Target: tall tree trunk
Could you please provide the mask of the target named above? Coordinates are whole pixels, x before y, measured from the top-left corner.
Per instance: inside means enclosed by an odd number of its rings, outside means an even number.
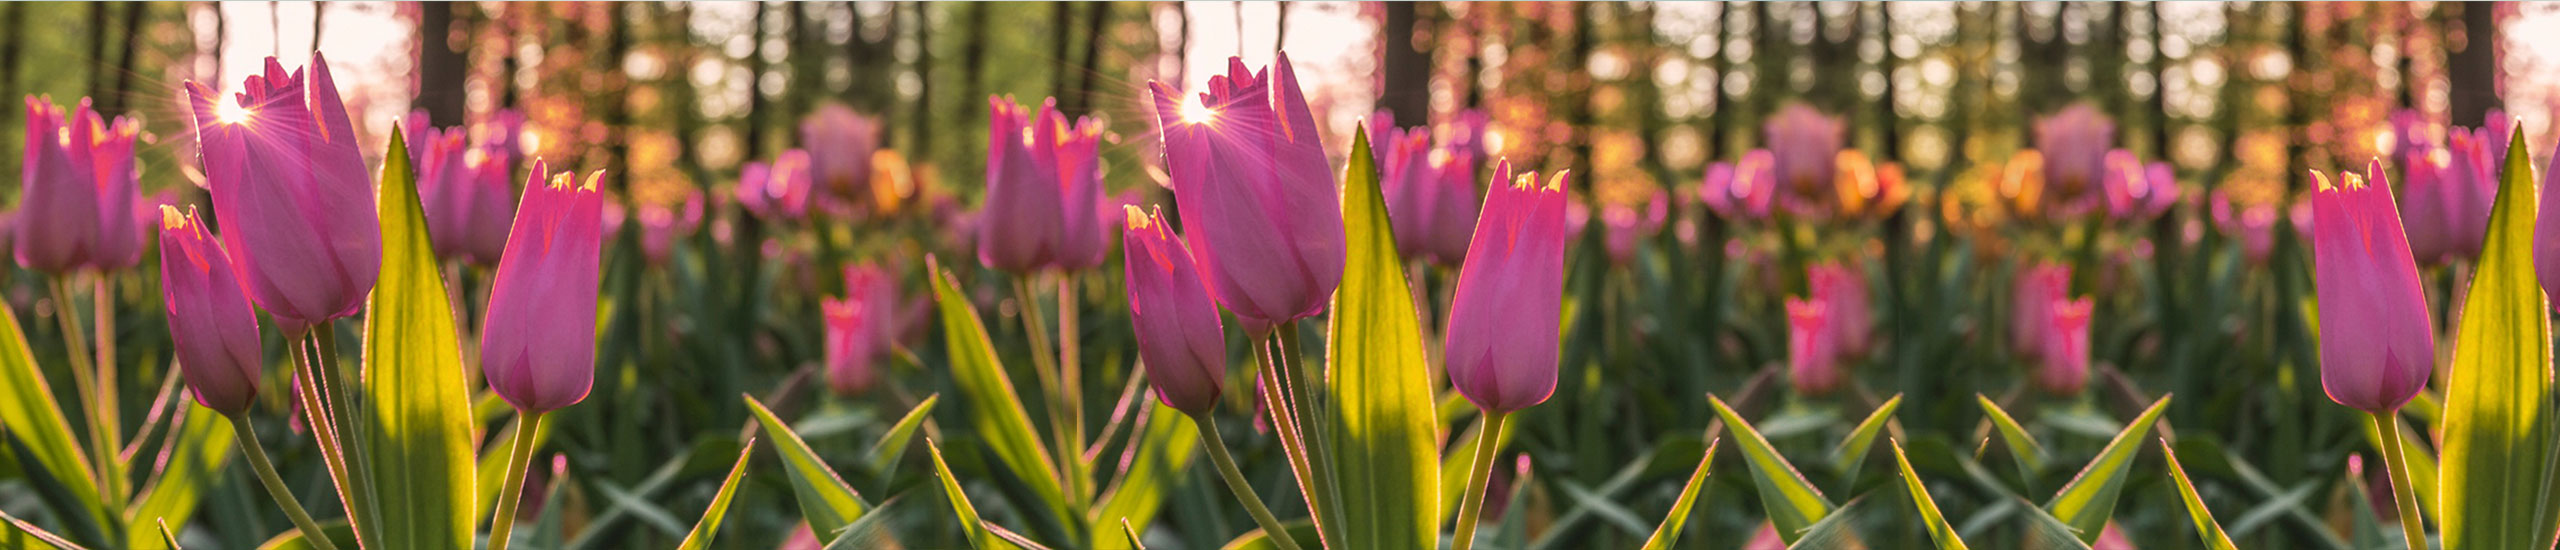
[[[980,113],[985,111],[974,102],[983,101],[988,94],[985,88],[983,72],[986,56],[985,42],[989,39],[988,26],[993,4],[986,2],[969,3],[962,59],[962,87],[958,123],[953,127],[964,129],[974,128],[980,121]]]
[[[137,53],[144,34],[142,30],[143,21],[154,4],[145,2],[128,4],[122,22],[123,33],[121,49],[113,88],[104,96],[97,99],[100,115],[111,118],[128,112],[135,76],[139,71]]]
[[[606,51],[601,60],[604,66],[599,68],[605,74],[617,76],[606,80],[613,89],[607,95],[610,105],[607,112],[608,146],[611,161],[607,185],[624,196],[629,197],[631,174],[631,132],[634,116],[630,94],[635,88],[628,74],[620,70],[632,46],[630,12],[633,5],[620,3],[604,4],[610,16]]]
[[[2496,5],[2487,3],[2455,3],[2450,5],[2460,10],[2460,28],[2446,34],[2458,34],[2463,37],[2460,47],[2448,56],[2447,65],[2452,123],[2460,125],[2479,124],[2489,110],[2501,107],[2497,60],[2498,30],[2495,18]]]
[[[420,4],[421,10],[418,35],[418,91],[411,108],[426,111],[431,125],[438,127],[454,127],[464,123],[466,73],[468,65],[467,52],[454,49],[451,38],[454,34],[456,3],[428,2]],[[511,75],[501,79],[503,85],[511,85],[513,79]]]
[[[325,14],[328,4],[324,2],[311,2],[313,12],[311,22],[311,51],[316,52],[320,50],[321,39],[324,29]]]
[[[1590,59],[1596,49],[1599,28],[1595,21],[1599,4],[1595,2],[1575,3],[1574,14],[1574,32],[1572,37],[1570,59],[1572,71],[1580,81],[1580,89],[1569,93],[1569,119],[1577,130],[1572,140],[1573,164],[1577,166],[1590,166],[1593,154],[1593,137],[1590,132],[1596,121],[1596,114],[1591,98],[1598,93],[1599,83],[1581,68],[1590,66]],[[1592,185],[1589,178],[1582,178],[1577,183],[1587,190]]]
[[[1384,32],[1382,38],[1382,66],[1383,80],[1378,95],[1380,104],[1393,115],[1396,125],[1409,128],[1426,126],[1429,115],[1431,56],[1418,45],[1416,35],[1418,2],[1389,2],[1384,4]]]
[[[112,3],[99,2],[88,5],[88,56],[88,76],[85,89],[88,96],[93,98],[103,96],[106,92],[108,67],[107,46],[107,34],[104,30],[109,28],[110,18],[108,11]]]
[[[24,24],[29,3],[10,2],[0,5],[0,98],[15,99],[26,93],[18,76],[25,47],[26,36]],[[23,132],[6,131],[20,109],[10,108],[0,108],[0,145],[6,145],[14,138],[22,138]],[[19,155],[0,155],[0,166],[8,167],[1,174],[21,174],[17,165],[23,157]]]
[[[1898,79],[1894,78],[1899,66],[1899,59],[1890,45],[1894,43],[1894,22],[1892,14],[1893,5],[1889,3],[1877,3],[1874,7],[1877,11],[1877,27],[1875,31],[1880,43],[1887,45],[1881,52],[1876,70],[1883,78],[1884,85],[1880,98],[1875,102],[1877,106],[1875,127],[1878,146],[1878,161],[1899,162],[1901,158],[1900,114],[1898,108]]]
[[[1073,9],[1071,4],[1066,2],[1053,2],[1052,7],[1051,39],[1049,52],[1057,57],[1052,74],[1051,93],[1052,98],[1068,96],[1070,90],[1070,77],[1074,60],[1069,53],[1072,44],[1073,24]]]
[[[751,33],[752,48],[747,62],[750,99],[745,122],[746,127],[743,151],[747,159],[763,159],[766,148],[767,133],[768,101],[760,84],[768,68],[764,53],[768,28],[767,21],[770,7],[768,2],[757,1]],[[857,26],[855,41],[859,42],[859,30]]]
[[[1102,1],[1087,3],[1084,44],[1078,86],[1072,99],[1063,110],[1069,116],[1081,116],[1093,112],[1093,96],[1097,81],[1102,78],[1101,57],[1101,46],[1106,38],[1108,23],[1114,6],[1114,2]]]
[[[2165,50],[2165,21],[2160,4],[2154,3],[2148,6],[2151,28],[2152,59],[2149,68],[2153,77],[2154,85],[2148,112],[2153,118],[2150,155],[2156,158],[2167,159],[2169,155],[2172,123],[2167,106],[2168,102],[2167,68],[2171,62]]]
[[[932,123],[934,90],[932,70],[934,65],[932,31],[935,25],[929,19],[927,10],[931,7],[925,2],[912,2],[907,5],[913,16],[917,49],[913,65],[919,85],[913,111],[916,119],[908,124],[912,157],[915,162],[931,162],[933,147],[931,130],[937,125]]]
[[[787,87],[788,112],[797,115],[811,112],[826,92],[824,85],[823,65],[827,60],[821,47],[825,42],[823,30],[817,28],[820,22],[807,11],[813,4],[792,1],[788,6],[788,16],[791,22],[787,38],[790,75]]]

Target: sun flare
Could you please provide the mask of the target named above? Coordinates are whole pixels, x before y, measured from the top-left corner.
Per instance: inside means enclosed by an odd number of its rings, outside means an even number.
[[[1189,94],[1181,107],[1182,122],[1196,124],[1212,122],[1217,118],[1218,111],[1206,105],[1197,94]]]
[[[235,102],[219,102],[216,114],[218,121],[225,124],[236,124],[248,122],[254,116],[254,111]]]

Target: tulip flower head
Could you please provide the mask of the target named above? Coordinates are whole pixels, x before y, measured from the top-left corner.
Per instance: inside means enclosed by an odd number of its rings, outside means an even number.
[[[503,158],[491,156],[488,149],[477,150],[465,144],[466,132],[460,128],[439,129],[428,126],[422,112],[412,115],[404,137],[414,144],[410,149],[434,252],[441,258],[465,260],[478,265],[494,265],[502,255],[513,215],[514,203],[510,172]]]
[[[1148,213],[1129,205],[1123,230],[1124,265],[1131,320],[1148,381],[1163,404],[1196,416],[1208,412],[1219,399],[1226,370],[1224,332],[1216,308],[1188,249],[1164,222],[1160,214]]]
[[[1507,162],[1499,165],[1452,298],[1444,354],[1447,372],[1453,386],[1486,412],[1506,413],[1538,404],[1549,397],[1556,385],[1564,250],[1567,238],[1564,216],[1567,173],[1560,172],[1542,184],[1534,171],[1513,180]]]
[[[1837,388],[1843,378],[1841,350],[1838,345],[1827,305],[1821,302],[1790,297],[1786,301],[1789,331],[1788,336],[1789,353],[1788,360],[1792,384],[1798,393],[1806,395],[1824,395]]]
[[[2543,173],[2542,192],[2539,199],[2539,211],[2542,215],[2537,216],[2533,247],[2538,283],[2544,290],[2547,301],[2551,296],[2560,296],[2554,289],[2560,289],[2560,186],[2560,170],[2548,170]]]
[[[2078,103],[2035,121],[2036,150],[2041,154],[2043,181],[2042,204],[2058,218],[2073,218],[2095,209],[2106,169],[2106,156],[2114,149],[2115,123],[2089,103]]]
[[[2089,377],[2089,353],[2090,325],[2093,303],[2089,296],[2076,299],[2057,301],[2049,306],[2046,327],[2034,358],[2033,382],[2041,389],[2057,395],[2075,395],[2084,388]]]
[[[1784,206],[1798,216],[1818,217],[1829,213],[1834,202],[1838,157],[1844,147],[1846,123],[1803,103],[1795,102],[1782,107],[1764,126],[1776,189]]]
[[[1865,277],[1858,269],[1834,263],[1825,263],[1810,267],[1807,276],[1810,298],[1815,302],[1823,305],[1831,344],[1838,348],[1840,354],[1851,358],[1862,357],[1872,350],[1874,344],[1871,302]]]
[[[827,379],[832,390],[839,395],[852,396],[864,394],[874,385],[878,377],[876,361],[893,346],[889,326],[893,319],[889,301],[894,293],[894,284],[888,272],[872,265],[847,266],[845,271],[846,297],[822,299],[825,328],[825,355]]]
[[[2441,232],[2444,257],[2440,261],[2477,259],[2485,241],[2489,217],[2498,187],[2498,174],[2502,166],[2505,136],[2493,139],[2472,132],[2456,130],[2453,134],[2448,150],[2449,156],[2429,199],[2441,202],[2441,218],[2433,221],[2439,225],[2433,229]]]
[[[670,259],[676,240],[691,234],[700,227],[707,207],[704,195],[697,191],[691,194],[685,203],[676,208],[661,204],[651,204],[640,206],[638,210],[638,223],[640,231],[640,246],[645,260],[651,265],[664,266]],[[609,232],[619,224],[608,224]]]
[[[2107,169],[2102,180],[2109,214],[2116,219],[2140,221],[2158,217],[2177,202],[2179,193],[2172,169],[2167,163],[2157,162],[2144,164],[2129,151],[2119,149],[2109,153],[2106,158]]]
[[[2377,413],[2395,410],[2426,387],[2435,357],[2435,341],[2425,297],[2389,186],[2378,161],[2368,169],[2372,182],[2348,172],[2339,174],[2338,182],[2314,171],[2312,243],[2319,322],[2322,382],[2328,396],[2342,405]]]
[[[1768,216],[1775,191],[1774,176],[1771,170],[1771,154],[1766,150],[1756,150],[1746,153],[1734,163],[1715,163],[1708,169],[1700,189],[1700,198],[1710,210],[1723,217],[1737,219],[1761,219]]]
[[[27,119],[22,168],[20,221],[23,227],[44,229],[15,232],[14,255],[22,268],[59,274],[83,267],[114,271],[138,263],[142,236],[134,215],[139,193],[133,151],[138,125],[122,116],[107,125],[85,99],[68,116],[48,98],[28,97],[25,101]]]
[[[1231,58],[1229,74],[1211,77],[1196,106],[1185,107],[1180,95],[1164,83],[1150,82],[1163,140],[1168,178],[1174,189],[1189,246],[1218,300],[1256,335],[1267,333],[1272,326],[1319,313],[1342,278],[1346,248],[1339,193],[1315,125],[1285,52],[1264,72],[1249,71],[1238,58]]]
[[[736,189],[737,199],[749,212],[760,218],[791,220],[807,215],[813,183],[810,166],[810,154],[803,150],[794,149],[781,152],[772,163],[748,162],[741,169],[740,180]]]
[[[200,404],[230,416],[246,411],[257,395],[262,362],[256,315],[221,244],[206,232],[200,219],[191,212],[183,215],[174,207],[163,206],[160,233],[162,287],[171,337],[188,388]]]
[[[848,201],[853,204],[870,204],[872,199],[873,157],[879,146],[880,123],[874,118],[861,114],[842,104],[829,103],[819,107],[802,121],[798,127],[801,148],[808,151],[810,171],[818,190],[828,197]]]
[[[354,314],[372,289],[380,272],[382,243],[372,183],[349,118],[324,59],[315,52],[305,72],[286,73],[273,57],[267,60],[263,74],[248,77],[234,107],[218,106],[215,91],[190,81],[187,85],[201,160],[217,217],[225,223],[221,236],[253,298],[268,313],[291,324],[308,325]]]
[[[601,244],[601,196],[597,188],[603,171],[592,172],[582,184],[568,171],[541,182],[545,164],[536,160],[511,231],[509,241],[492,281],[483,326],[481,360],[491,389],[522,410],[535,413],[556,410],[583,400],[592,385]]]
[[[1909,199],[1910,189],[1906,186],[1900,165],[1893,163],[1874,164],[1864,153],[1853,150],[1843,150],[1836,157],[1837,180],[1834,186],[1839,214],[1852,218],[1877,219],[1890,215]]]
[[[1599,214],[1606,232],[1603,237],[1605,251],[1614,264],[1625,264],[1632,260],[1637,245],[1643,240],[1658,234],[1668,219],[1670,199],[1667,191],[1657,190],[1654,196],[1639,209],[1638,205],[1612,204],[1601,207]]]
[[[1100,204],[1104,200],[1097,151],[1102,128],[1098,120],[1083,117],[1070,126],[1051,100],[1043,103],[1035,119],[1009,99],[989,97],[990,110],[985,230],[978,235],[978,255],[984,265],[1013,273],[1026,273],[1040,269],[1080,270],[1100,266],[1108,247]]]
[[[2011,349],[2016,355],[2033,358],[2043,352],[2050,334],[2054,306],[2068,301],[2071,272],[2068,265],[2054,263],[2046,263],[2028,269],[2018,275],[2012,302],[2010,322]]]

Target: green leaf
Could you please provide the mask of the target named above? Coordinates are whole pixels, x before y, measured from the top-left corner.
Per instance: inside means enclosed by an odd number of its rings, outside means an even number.
[[[87,550],[83,547],[73,543],[57,535],[41,529],[25,521],[10,515],[4,511],[0,511],[0,548],[23,549],[33,549],[40,545],[58,550]]]
[[[1425,349],[1403,263],[1398,255],[1366,134],[1356,132],[1343,179],[1343,216],[1347,238],[1346,268],[1331,308],[1328,366],[1333,407],[1330,450],[1341,501],[1341,532],[1344,548],[1427,548],[1435,545],[1438,537],[1440,472],[1439,435]]]
[[[1891,420],[1901,401],[1903,395],[1897,394],[1880,405],[1845,438],[1831,453],[1830,460],[1835,469],[1841,472],[1841,482],[1844,488],[1853,486],[1874,442]]]
[[[167,458],[156,467],[160,473],[128,512],[126,519],[128,548],[139,550],[171,550],[176,547],[158,532],[170,526],[184,527],[211,485],[221,480],[223,468],[232,454],[236,434],[228,427],[228,420],[218,412],[186,399],[184,412],[168,445]]]
[[[1793,536],[1786,547],[1790,550],[1835,550],[1868,548],[1874,545],[1857,531],[1860,519],[1875,517],[1889,512],[1875,506],[1863,495],[1840,507],[1820,520],[1800,530],[1791,530],[1781,525],[1775,526],[1783,539]]]
[[[1685,527],[1689,513],[1704,482],[1710,474],[1713,458],[1719,441],[1710,442],[1700,461],[1663,520],[1641,548],[1645,550],[1669,550],[1676,543]]]
[[[929,417],[930,413],[938,402],[939,395],[930,395],[916,405],[873,445],[868,453],[879,472],[894,472],[917,431]]]
[[[1977,393],[1977,401],[1997,430],[2013,457],[2023,479],[2032,482],[2038,472],[2042,471],[2046,465],[2045,451],[2040,444],[2006,411],[1985,396]]]
[[[1256,529],[1239,536],[1222,546],[1219,550],[1279,550],[1278,546],[1269,540],[1267,533],[1260,529]],[[1294,540],[1298,541],[1303,545],[1318,538],[1318,528],[1311,522],[1303,519],[1283,521],[1282,526]],[[1438,548],[1436,540],[1434,545],[1420,548]]]
[[[2536,172],[2528,157],[2529,148],[2519,127],[2509,147],[2484,246],[2464,302],[2447,387],[2440,486],[2441,538],[2445,548],[2460,550],[2479,548],[2548,548],[2554,545],[2555,522],[2552,467],[2560,422],[2554,420],[2549,311],[2535,272]]]
[[[370,470],[380,528],[364,538],[388,548],[469,550],[475,543],[474,428],[451,302],[433,252],[405,142],[395,131],[384,165],[378,193],[383,247],[379,277],[364,316],[364,362],[358,435],[364,458],[359,464]]]
[[[1948,522],[1926,489],[1926,485],[1914,471],[1904,451],[1898,441],[1891,443],[1900,475],[1915,506],[1929,530],[1931,537],[1939,550],[1965,550],[1969,547],[1958,537],[1954,529]]]
[[[357,549],[357,535],[349,524],[342,520],[321,520],[321,529],[338,549]],[[304,539],[299,529],[286,531],[257,546],[257,550],[317,550]]]
[[[2039,508],[2021,498],[2013,496],[2015,509],[2028,518],[2026,542],[2019,547],[2028,548],[2063,550],[2091,550],[2089,540],[2094,540],[2104,528],[2103,519],[2099,527],[2083,530],[2067,524],[2053,514]]]
[[[712,501],[691,531],[679,545],[678,550],[706,550],[716,535],[743,478],[752,457],[754,440],[751,436],[741,447],[737,461],[716,492]]]
[[[2124,428],[2080,473],[2045,505],[2044,509],[2077,531],[2080,542],[2092,545],[2110,517],[2118,496],[2127,480],[2126,474],[2140,449],[2139,442],[2157,421],[2171,399],[2164,395]]]
[[[22,329],[12,310],[0,306],[0,393],[0,423],[0,432],[22,444],[35,462],[31,464],[22,463],[22,468],[43,470],[60,483],[73,502],[63,503],[78,510],[65,510],[63,515],[74,516],[94,533],[110,524],[102,508],[96,473],[91,468],[88,456],[74,437],[68,420],[57,404],[33,357]]]
[[[988,451],[1018,476],[1059,520],[1060,525],[1073,524],[1077,518],[1072,518],[1051,449],[1046,447],[995,352],[981,318],[951,276],[929,259],[930,276],[945,337],[952,376],[966,400],[972,427]],[[1075,449],[1059,449],[1055,452],[1079,452]]]
[[[2179,461],[2175,449],[2163,437],[2159,442],[2170,474],[2176,485],[2200,538],[2209,550],[2237,550],[2232,542],[2201,499],[2192,482]]]
[[[978,550],[999,550],[1012,547],[997,538],[984,524],[980,516],[944,460],[937,444],[928,438],[926,442],[935,467],[936,474],[973,549]]]
[[[1717,396],[1709,395],[1710,403],[1733,434],[1753,476],[1754,483],[1769,518],[1786,541],[1793,546],[1806,530],[1832,513],[1836,506],[1811,484],[1754,428],[1744,420]]]
[[[1143,429],[1132,442],[1134,456],[1125,473],[1119,476],[1112,489],[1103,493],[1090,524],[1107,526],[1116,523],[1127,529],[1142,528],[1151,523],[1176,483],[1181,480],[1197,454],[1199,433],[1191,418],[1153,399],[1144,399],[1144,414],[1146,418]],[[1126,538],[1097,528],[1093,546],[1105,550],[1128,550],[1136,548],[1133,537]]]
[[[741,395],[776,448],[782,460],[806,522],[821,539],[829,539],[849,524],[864,515],[870,505],[854,490],[786,424],[752,396]]]

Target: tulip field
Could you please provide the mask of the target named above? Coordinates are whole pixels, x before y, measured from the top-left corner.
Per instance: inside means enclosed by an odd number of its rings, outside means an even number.
[[[2516,550],[2560,545],[2560,399],[2551,329],[2560,269],[2559,3],[865,2],[264,2],[0,3],[0,167],[0,417],[0,550],[1012,549],[1035,550],[2119,549]]]

